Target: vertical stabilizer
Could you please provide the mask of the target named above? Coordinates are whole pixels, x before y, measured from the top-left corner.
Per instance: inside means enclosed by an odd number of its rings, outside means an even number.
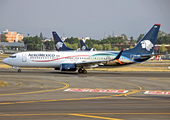
[[[81,46],[81,50],[84,51],[90,51],[85,44],[83,40],[80,40]]]
[[[52,32],[53,36],[56,50],[59,51],[65,51],[74,50],[69,48],[68,48],[60,38],[56,32],[54,31]]]
[[[147,34],[139,41],[135,47],[129,50],[125,51],[126,52],[135,53],[150,54],[152,53],[155,45],[156,40],[159,30],[161,24],[154,24],[152,28],[147,32],[149,33],[145,33]]]

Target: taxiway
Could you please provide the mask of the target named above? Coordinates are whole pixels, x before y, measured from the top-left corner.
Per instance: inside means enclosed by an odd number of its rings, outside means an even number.
[[[72,72],[70,73],[63,73],[49,69],[23,69],[21,73],[19,73],[15,70],[11,69],[4,69],[0,68],[0,81],[4,81],[9,84],[6,86],[0,87],[0,119],[2,120],[11,119],[15,120],[22,119],[29,119],[44,120],[48,119],[69,120],[82,120],[87,119],[91,120],[95,119],[126,120],[144,120],[161,120],[159,119],[169,120],[170,116],[170,72],[117,72],[95,71],[88,71],[88,74],[80,74]],[[128,91],[126,92],[114,93],[106,92],[110,90]],[[152,92],[152,94],[146,94],[146,90]],[[67,89],[71,89],[76,91],[64,91]]]

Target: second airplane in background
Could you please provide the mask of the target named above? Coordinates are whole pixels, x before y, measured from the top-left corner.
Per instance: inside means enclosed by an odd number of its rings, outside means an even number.
[[[67,47],[58,35],[55,31],[52,32],[53,36],[56,50],[59,51],[74,51],[76,50]],[[90,50],[89,50],[83,41],[84,40],[80,40],[81,47],[80,50],[83,51],[92,51]]]
[[[81,41],[80,39],[81,47],[80,49],[83,51],[91,51],[93,50],[89,50],[82,39]]]

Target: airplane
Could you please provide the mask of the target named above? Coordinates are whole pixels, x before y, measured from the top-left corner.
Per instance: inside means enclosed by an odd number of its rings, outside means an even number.
[[[85,44],[83,40],[80,40],[81,46],[81,50],[84,51],[90,51]],[[91,50],[92,50],[92,49],[91,48]]]
[[[150,57],[158,55],[159,54],[152,54],[156,40],[160,26],[162,24],[154,24],[153,26],[147,33],[137,44],[134,48],[125,51],[121,50],[120,52],[110,51],[62,51],[56,52],[58,51],[52,52],[39,51],[27,52],[23,52],[14,54],[9,57],[4,59],[3,62],[4,63],[14,67],[12,68],[17,68],[19,73],[22,70],[18,67],[39,67],[54,68],[55,70],[66,71],[74,71],[78,70],[78,74],[79,73],[87,74],[86,68],[93,68],[102,65],[102,62],[112,61],[116,61],[118,65],[122,66],[136,63],[140,63],[150,59]],[[60,50],[64,47],[65,48],[64,44],[58,44],[56,49]]]
[[[53,36],[56,50],[59,51],[75,51],[75,50],[67,47],[58,35],[55,31],[52,32]],[[81,45],[81,49],[80,47],[81,51],[90,51],[87,47],[83,41],[84,40],[80,40]],[[62,46],[62,47],[61,48],[61,46]],[[91,50],[92,50],[92,49],[91,48]]]

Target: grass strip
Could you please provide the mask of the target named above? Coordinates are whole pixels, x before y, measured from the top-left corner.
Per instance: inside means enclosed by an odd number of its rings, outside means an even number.
[[[1,81],[0,82],[0,87],[7,86],[9,84],[7,82]]]
[[[10,56],[12,54],[0,54],[0,57],[4,57],[5,58]]]

